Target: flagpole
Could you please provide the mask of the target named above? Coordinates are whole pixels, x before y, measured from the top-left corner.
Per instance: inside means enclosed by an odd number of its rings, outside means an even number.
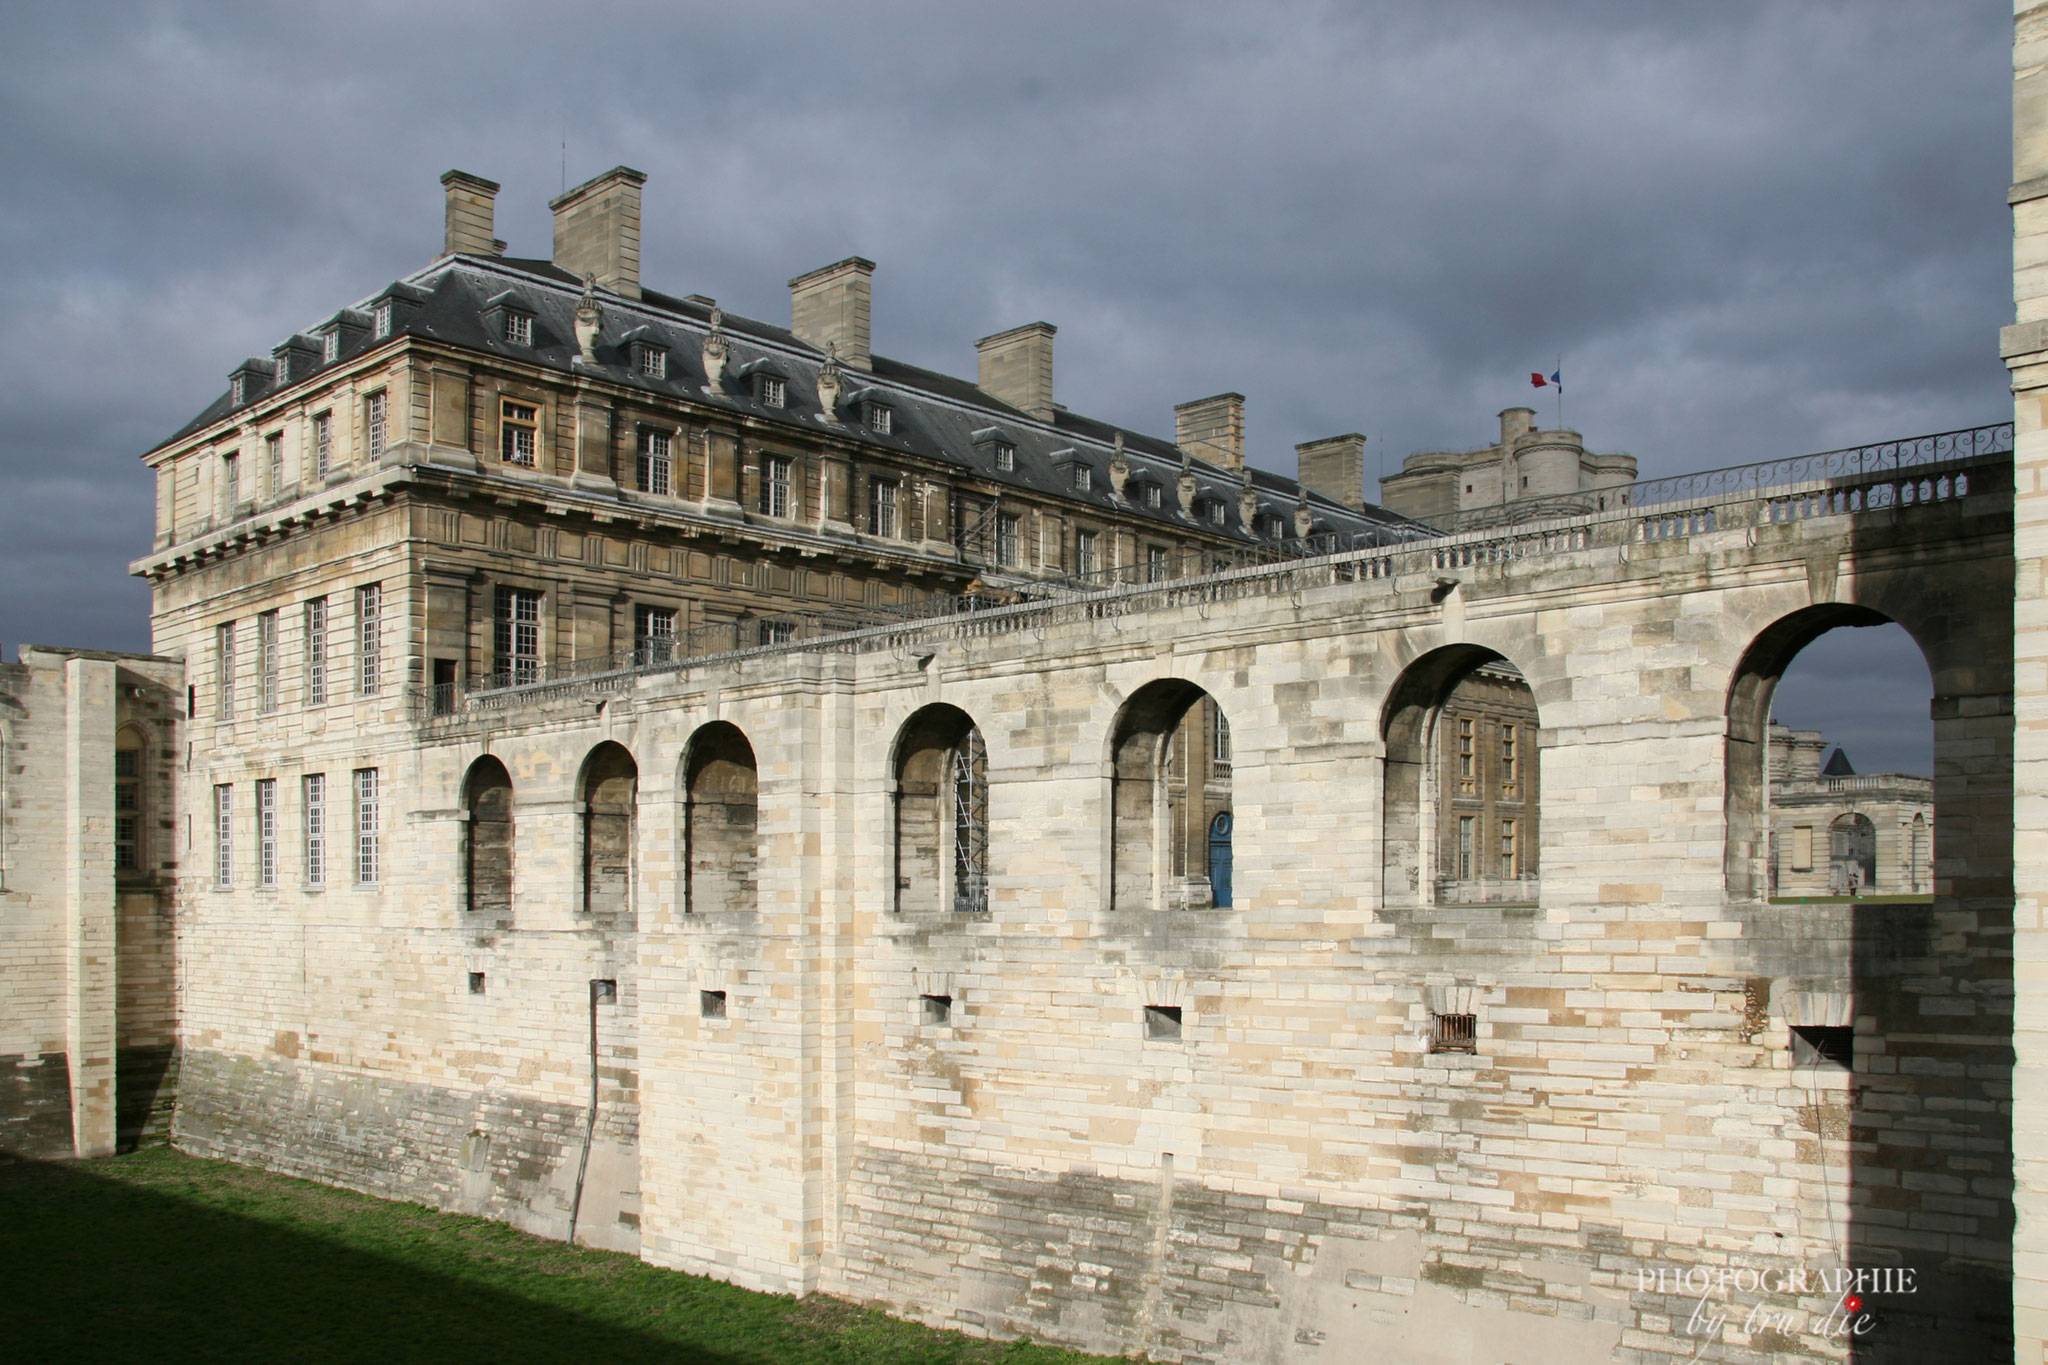
[[[1557,416],[1559,430],[1563,429],[1562,410],[1561,355],[1560,352],[1556,358],[1553,374],[1557,381],[1554,386],[1556,390]]]

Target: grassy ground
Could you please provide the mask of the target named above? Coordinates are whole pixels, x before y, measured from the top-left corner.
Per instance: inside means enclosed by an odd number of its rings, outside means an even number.
[[[1078,1365],[1104,1359],[1020,1342],[992,1343],[915,1326],[820,1295],[800,1300],[755,1293],[645,1265],[628,1256],[565,1246],[486,1221],[372,1198],[160,1148],[92,1163],[14,1162],[0,1168],[0,1359],[86,1361],[649,1362],[678,1365]]]

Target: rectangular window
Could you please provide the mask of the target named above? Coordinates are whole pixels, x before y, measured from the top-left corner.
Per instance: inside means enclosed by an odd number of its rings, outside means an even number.
[[[999,513],[996,520],[996,559],[999,565],[1012,568],[1021,566],[1021,518],[1018,514]]]
[[[1233,760],[1231,731],[1226,717],[1221,708],[1212,702],[1209,706],[1210,720],[1211,760],[1218,767],[1228,767]]]
[[[1476,764],[1475,753],[1475,721],[1470,718],[1459,718],[1457,723],[1458,745],[1458,777],[1468,782],[1475,777]]]
[[[790,621],[768,620],[758,621],[757,638],[760,645],[774,645],[793,642],[795,637],[795,623]]]
[[[1014,471],[1016,460],[1016,446],[1005,442],[997,442],[994,447],[994,462],[997,470],[1005,472]]]
[[[666,352],[659,347],[643,344],[638,347],[638,368],[642,375],[651,378],[664,378],[666,367]]]
[[[323,479],[332,471],[332,413],[324,412],[313,416],[314,473],[316,477]]]
[[[276,779],[259,779],[256,784],[256,802],[258,845],[258,870],[257,884],[262,887],[274,887],[277,883]]]
[[[1476,817],[1462,815],[1457,822],[1457,876],[1459,880],[1472,880],[1474,872]]]
[[[322,364],[333,363],[338,357],[340,340],[339,331],[330,330],[322,335]]]
[[[1168,574],[1168,555],[1165,547],[1151,546],[1147,548],[1147,560],[1146,581],[1154,583],[1166,581]]]
[[[537,681],[540,668],[540,614],[541,594],[535,591],[500,587],[496,594],[495,633],[496,675],[500,684],[523,684]]]
[[[532,345],[532,316],[520,313],[508,311],[504,315],[505,340],[512,344],[523,346]]]
[[[325,775],[321,773],[305,775],[302,782],[304,834],[305,881],[310,886],[325,885]]]
[[[506,400],[501,403],[501,458],[503,462],[524,467],[534,467],[536,463],[537,443],[537,407],[530,405]]]
[[[1461,1053],[1470,1054],[1476,1052],[1476,1015],[1461,1013],[1433,1014],[1430,1048],[1431,1053]]]
[[[279,613],[275,609],[257,615],[257,638],[259,685],[258,712],[266,715],[278,709],[280,668],[279,649]]]
[[[1090,491],[1092,484],[1092,470],[1088,465],[1076,464],[1069,467],[1070,473],[1070,485],[1073,491],[1084,493]]]
[[[1205,517],[1210,523],[1220,526],[1226,523],[1226,509],[1225,504],[1219,501],[1210,501],[1205,508]]]
[[[373,311],[373,334],[375,339],[383,339],[391,336],[393,320],[393,309],[390,301],[382,301],[375,305]]]
[[[115,867],[118,872],[134,872],[140,869],[141,752],[139,740],[132,731],[123,731],[116,739],[114,800],[115,818]]]
[[[1099,535],[1093,531],[1082,530],[1076,533],[1076,572],[1082,576],[1094,574],[1098,567],[1098,553]]]
[[[366,458],[373,463],[381,460],[386,448],[386,429],[387,393],[380,391],[368,396],[365,403]]]
[[[376,695],[379,691],[381,670],[381,584],[367,584],[356,589],[356,606],[358,641],[358,693],[364,696]]]
[[[1792,871],[1811,871],[1813,866],[1813,857],[1814,831],[1812,826],[1798,826],[1793,829],[1791,860]]]
[[[1517,777],[1517,727],[1511,723],[1503,723],[1501,727],[1501,764],[1500,781],[1504,786],[1514,783]]]
[[[268,495],[274,498],[280,495],[284,486],[283,453],[283,434],[279,432],[269,434],[265,439],[266,472],[268,481]]]
[[[1519,875],[1517,836],[1517,820],[1505,819],[1501,821],[1500,862],[1500,877],[1504,880],[1515,880]]]
[[[364,885],[376,884],[379,878],[378,853],[379,812],[378,769],[354,770],[356,851],[356,883]]]
[[[223,498],[223,515],[232,517],[240,501],[239,456],[238,451],[229,451],[222,456],[221,467]]]
[[[761,468],[760,510],[765,515],[786,519],[791,515],[791,486],[792,462],[789,458],[780,456],[762,456]]]
[[[890,434],[893,429],[893,410],[887,406],[879,404],[869,404],[868,409],[868,426],[877,434]]]
[[[892,480],[872,479],[869,486],[869,533],[876,536],[894,538],[897,532],[898,485]]]
[[[642,605],[635,607],[635,661],[639,664],[663,663],[673,661],[676,613],[673,609]]]
[[[786,394],[785,381],[781,378],[762,374],[759,378],[758,397],[763,406],[778,408],[785,406]]]
[[[225,889],[232,885],[233,867],[233,786],[228,784],[214,786],[214,805],[216,846],[215,855],[215,887]]]
[[[1160,509],[1162,505],[1162,490],[1158,484],[1146,484],[1143,490],[1143,504],[1147,509],[1156,510]]]
[[[306,699],[308,705],[324,705],[327,700],[327,634],[328,598],[322,596],[308,601],[304,607]]]
[[[217,626],[217,668],[216,687],[218,720],[229,721],[235,720],[236,704],[236,622],[228,621]]]
[[[642,428],[639,434],[638,469],[639,486],[642,491],[664,495],[670,494],[672,489],[671,438],[668,432]]]

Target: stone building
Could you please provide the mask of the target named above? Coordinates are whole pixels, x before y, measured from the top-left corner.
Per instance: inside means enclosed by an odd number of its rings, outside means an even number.
[[[1568,429],[1538,430],[1533,409],[1515,406],[1500,413],[1500,441],[1475,450],[1421,452],[1407,456],[1399,473],[1381,478],[1381,503],[1389,510],[1430,523],[1461,516],[1459,524],[1476,524],[1477,520],[1508,521],[1538,515],[1550,516],[1605,509],[1611,497],[1618,503],[1638,472],[1634,457],[1624,454],[1597,454],[1587,451],[1580,433]]]
[[[1923,896],[1933,891],[1933,783],[1929,777],[1900,773],[1857,774],[1840,748],[1822,762],[1826,745],[1819,731],[1797,731],[1774,723],[1770,761],[1772,820],[1771,884],[1774,895],[1784,897],[1855,895]]]

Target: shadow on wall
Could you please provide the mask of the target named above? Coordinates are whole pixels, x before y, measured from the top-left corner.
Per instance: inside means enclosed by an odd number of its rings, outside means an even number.
[[[618,1258],[566,1253],[558,1264],[527,1266],[525,1275],[545,1280],[547,1302],[479,1284],[481,1277],[517,1283],[520,1263],[534,1260],[528,1239],[508,1228],[292,1183],[261,1173],[164,1154],[131,1159],[153,1164],[139,1181],[132,1166],[110,1179],[85,1166],[44,1164],[0,1151],[0,1268],[14,1302],[34,1309],[9,1315],[7,1358],[181,1361],[634,1361],[697,1365],[737,1365],[738,1358],[598,1320],[591,1285],[603,1285],[611,1311],[706,1316],[708,1331],[740,1305],[690,1301],[739,1293]],[[637,1296],[617,1292],[619,1278],[642,1275],[665,1277]],[[463,1264],[474,1279],[438,1272],[435,1261]],[[206,1206],[204,1201],[240,1203],[252,1216]],[[389,1255],[345,1244],[348,1240],[386,1244]]]

